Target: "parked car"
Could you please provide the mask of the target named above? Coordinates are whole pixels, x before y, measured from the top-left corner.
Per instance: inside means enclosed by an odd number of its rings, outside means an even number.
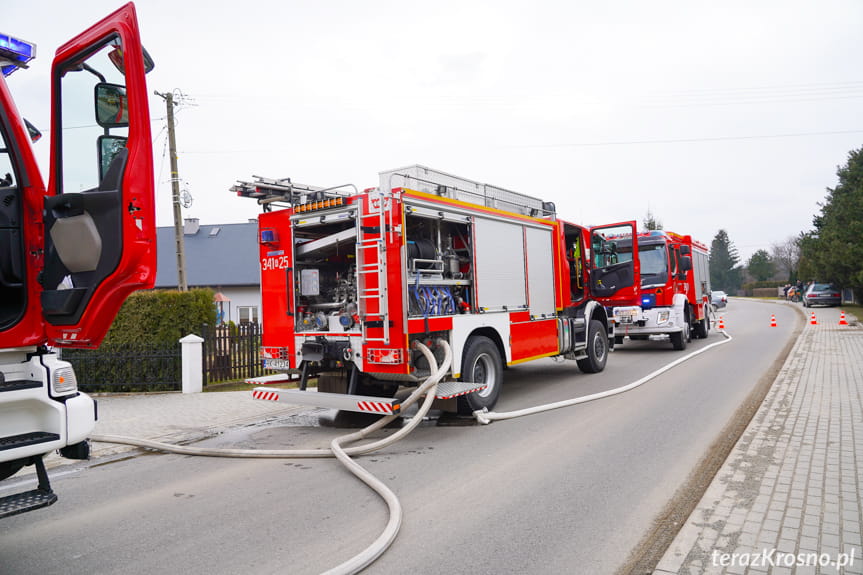
[[[803,303],[804,307],[809,307],[813,305],[820,305],[837,306],[841,304],[841,292],[831,284],[823,283],[812,283],[807,288],[803,296]]]
[[[714,310],[721,308],[725,308],[727,304],[727,296],[726,292],[719,290],[711,292],[711,303]]]

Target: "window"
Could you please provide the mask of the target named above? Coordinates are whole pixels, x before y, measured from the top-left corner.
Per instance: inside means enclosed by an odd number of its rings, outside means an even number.
[[[238,306],[239,320],[240,324],[258,323],[258,310],[257,306]]]
[[[17,183],[16,172],[10,150],[3,132],[3,126],[0,126],[0,330],[14,324],[21,318],[26,302],[25,293],[24,250],[21,226],[21,194]]]
[[[66,63],[61,73],[62,79],[61,117],[62,123],[60,154],[62,161],[62,191],[67,193],[98,189],[103,175],[114,156],[125,147],[125,139],[128,135],[128,118],[123,115],[123,110],[127,111],[125,97],[125,78],[121,68],[122,58],[118,40],[112,39],[90,54],[85,61]],[[113,88],[109,91],[97,91],[97,85]]]

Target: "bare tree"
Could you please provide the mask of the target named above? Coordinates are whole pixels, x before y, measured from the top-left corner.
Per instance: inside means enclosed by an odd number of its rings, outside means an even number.
[[[772,259],[776,267],[776,272],[777,276],[784,280],[792,283],[796,281],[799,267],[800,253],[798,239],[794,236],[790,236],[783,241],[771,244],[771,253]]]

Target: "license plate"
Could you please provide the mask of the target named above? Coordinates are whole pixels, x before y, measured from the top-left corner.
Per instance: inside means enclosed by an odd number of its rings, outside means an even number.
[[[614,313],[614,317],[618,322],[623,323],[633,323],[638,316],[639,312],[638,308],[624,308],[620,309],[615,309]]]
[[[290,369],[291,367],[289,361],[285,359],[271,358],[264,360],[264,367],[270,369]]]

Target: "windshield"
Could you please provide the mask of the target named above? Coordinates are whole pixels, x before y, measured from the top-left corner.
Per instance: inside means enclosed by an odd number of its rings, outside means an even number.
[[[810,291],[836,291],[831,284],[826,284],[820,283],[822,284],[813,284],[813,285],[810,289]]]
[[[663,284],[667,282],[668,266],[665,247],[665,244],[656,244],[652,245],[639,245],[639,260],[641,268],[641,285],[644,286],[658,284]]]

